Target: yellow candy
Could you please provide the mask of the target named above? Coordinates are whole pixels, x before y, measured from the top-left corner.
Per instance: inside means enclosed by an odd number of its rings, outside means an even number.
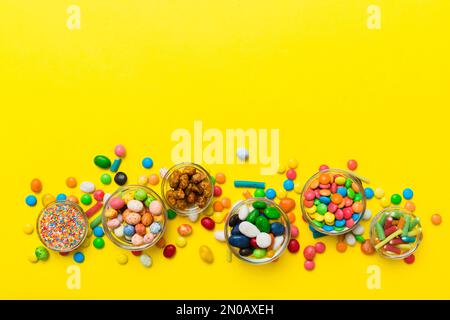
[[[128,260],[128,259],[127,255],[123,254],[119,254],[116,259],[117,261],[120,265],[124,265],[127,264]]]
[[[315,214],[314,219],[319,222],[325,221],[324,220],[324,216],[319,214]]]
[[[308,213],[310,215],[314,214],[316,212],[317,208],[314,204],[311,208],[305,208],[306,213]]]
[[[275,255],[275,251],[273,250],[268,250],[266,254],[266,257],[270,258],[274,256]]]
[[[82,244],[81,246],[82,248],[86,248],[89,247],[90,243],[90,241],[89,240],[85,240]]]
[[[277,173],[282,174],[286,171],[286,167],[284,165],[280,165],[278,168]]]
[[[44,194],[42,197],[42,203],[45,207],[46,206],[50,203],[54,201],[56,201],[56,199],[53,195],[49,194]]]
[[[297,194],[301,194],[303,187],[301,184],[297,183],[294,185],[294,190]]]
[[[186,246],[187,245],[187,241],[184,237],[180,236],[178,236],[175,242],[176,246],[182,248]]]
[[[38,259],[35,254],[34,252],[32,253],[30,253],[27,258],[28,258],[28,261],[32,263],[36,263],[38,260]]]
[[[390,206],[390,200],[388,198],[384,197],[380,199],[380,203],[383,208],[385,208],[389,206]]]
[[[126,194],[122,196],[122,200],[123,199],[125,203],[128,203],[129,201],[134,199],[134,194],[131,192],[130,192],[126,193]]]
[[[208,246],[204,245],[203,245],[199,248],[199,252],[201,259],[207,263],[212,263],[214,260],[214,256],[211,250]]]
[[[25,224],[23,227],[23,231],[24,233],[29,235],[33,233],[34,229],[34,226],[31,224]]]
[[[329,225],[333,225],[334,223],[335,217],[332,213],[328,212],[326,213],[325,213],[324,217],[325,223]]]
[[[138,184],[141,185],[146,185],[148,181],[148,180],[147,176],[142,175],[142,177],[141,175],[138,179]]]
[[[287,192],[283,189],[281,189],[277,191],[277,198],[281,200],[282,199],[286,198],[287,194]]]
[[[214,213],[212,217],[212,218],[215,222],[216,223],[220,224],[221,223],[222,223],[226,216],[227,216],[228,212],[214,212]]]
[[[346,180],[344,177],[340,176],[335,179],[335,183],[338,185],[344,185]]]
[[[214,213],[213,209],[211,207],[209,208],[202,213],[206,216],[212,216]]]
[[[384,190],[380,188],[376,188],[374,192],[375,197],[379,199],[383,198],[385,194],[385,191]]]
[[[297,168],[298,165],[298,161],[294,159],[290,159],[288,162],[288,167],[293,169]]]

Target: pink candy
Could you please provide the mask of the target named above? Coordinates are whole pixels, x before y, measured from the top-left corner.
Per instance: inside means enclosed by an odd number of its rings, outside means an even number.
[[[313,270],[315,268],[315,264],[314,261],[310,260],[306,260],[304,263],[304,268],[309,271]]]
[[[297,175],[295,170],[293,169],[289,169],[288,171],[287,169],[286,176],[289,180],[293,180],[295,179]]]
[[[306,260],[313,260],[316,254],[316,251],[314,246],[309,245],[304,248],[303,254]]]
[[[116,146],[114,151],[116,155],[116,156],[121,157],[125,157],[126,153],[126,150],[124,146],[120,144]]]
[[[298,236],[299,232],[298,228],[296,227],[298,226],[292,225],[291,226],[290,230],[291,232],[291,236],[292,238],[296,238]]]
[[[163,206],[161,202],[157,200],[155,200],[150,203],[149,208],[150,213],[154,215],[159,215],[161,214],[163,210]]]
[[[125,201],[117,196],[109,201],[109,206],[116,210],[119,210],[125,206]]]

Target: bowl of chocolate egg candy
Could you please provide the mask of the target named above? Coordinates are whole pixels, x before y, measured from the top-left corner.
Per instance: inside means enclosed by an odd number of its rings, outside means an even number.
[[[287,216],[281,207],[271,200],[264,198],[250,198],[236,203],[228,216],[225,224],[224,233],[227,244],[232,253],[241,260],[245,261],[252,264],[263,264],[271,262],[280,257],[282,253],[286,250],[290,237],[290,223]]]
[[[305,184],[301,194],[301,208],[304,219],[308,222],[311,227],[322,234],[333,235],[340,235],[349,232],[357,226],[361,219],[366,209],[366,198],[361,178],[347,171],[338,169],[327,169],[314,174]]]
[[[406,258],[416,251],[422,240],[422,229],[419,218],[411,212],[402,207],[394,206],[386,208],[380,212],[372,219],[370,229],[370,240],[376,251],[383,257],[396,260]]]
[[[158,242],[165,232],[167,219],[167,211],[162,200],[156,192],[147,187],[139,185],[130,185],[121,187],[114,192],[105,204],[102,214],[102,221],[105,232],[110,240],[119,247],[124,249],[137,251],[146,249],[152,246]]]
[[[207,170],[198,164],[192,163],[181,163],[170,168],[164,176],[161,185],[163,198],[170,209],[174,210],[178,215],[186,216],[198,214],[206,210],[211,203],[213,196],[213,184],[211,176]]]

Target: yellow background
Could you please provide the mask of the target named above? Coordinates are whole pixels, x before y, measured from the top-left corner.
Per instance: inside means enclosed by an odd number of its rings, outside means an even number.
[[[1,0],[0,21],[1,188],[2,210],[0,298],[122,298],[126,299],[207,298],[303,298],[307,299],[352,298],[450,298],[449,256],[448,167],[450,82],[448,0],[382,0],[265,1],[211,0],[49,1]],[[39,243],[36,233],[28,237],[21,231],[24,223],[33,223],[41,206],[30,208],[24,204],[31,178],[40,177],[44,184],[44,193],[70,192],[64,182],[69,175],[99,183],[100,170],[91,163],[96,154],[113,155],[114,144],[125,144],[129,153],[122,166],[133,183],[139,175],[171,165],[171,132],[177,128],[193,129],[193,120],[203,120],[204,128],[280,128],[281,158],[285,163],[291,156],[299,160],[298,182],[303,183],[323,163],[343,168],[348,158],[359,160],[359,173],[370,178],[372,187],[382,186],[389,195],[408,186],[414,189],[418,215],[422,216],[425,235],[413,266],[363,255],[357,245],[343,254],[335,252],[335,239],[326,238],[327,252],[316,258],[316,271],[304,271],[302,254],[286,254],[275,264],[253,267],[235,260],[230,264],[225,261],[225,247],[197,223],[185,249],[179,249],[174,259],[165,259],[158,248],[149,249],[154,265],[146,270],[130,253],[128,265],[120,266],[115,260],[120,250],[107,240],[106,247],[99,251],[90,246],[85,252],[86,260],[81,266],[81,290],[68,290],[66,268],[74,263],[71,258],[52,254],[48,262],[31,264],[26,257]],[[283,176],[259,177],[259,166],[209,166],[213,172],[222,171],[229,177],[223,193],[236,201],[242,192],[232,187],[232,179],[264,179],[269,186],[280,188]],[[66,26],[67,8],[72,3],[81,7],[81,30],[69,30]],[[380,5],[382,12],[381,30],[369,30],[366,25],[369,4]],[[382,289],[367,290],[367,266],[380,265]],[[217,258],[213,265],[205,265],[198,256],[198,246],[208,243]],[[311,244],[313,239],[297,210],[301,247]],[[178,218],[170,223],[166,239],[175,241],[177,226],[186,219]],[[139,163],[144,156],[152,156],[156,167],[148,172]],[[431,225],[430,215],[440,212],[445,222],[439,227]],[[375,212],[381,208],[374,199],[368,206]]]

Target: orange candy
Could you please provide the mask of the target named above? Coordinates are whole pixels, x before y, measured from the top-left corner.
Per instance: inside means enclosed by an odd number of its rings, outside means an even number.
[[[77,180],[73,177],[68,177],[66,180],[66,185],[70,188],[75,188],[77,185]]]
[[[440,225],[442,222],[442,217],[438,214],[434,214],[431,216],[431,220],[434,225]]]
[[[215,201],[213,204],[213,210],[216,212],[222,212],[224,208],[224,207],[221,201]]]
[[[311,189],[315,189],[319,187],[319,180],[313,180],[315,181],[311,182],[310,187]]]
[[[371,240],[365,240],[364,243],[361,244],[361,251],[365,254],[370,255],[374,253],[375,252],[375,248],[372,245],[370,241]]]
[[[321,174],[319,177],[319,183],[322,184],[326,185],[326,184],[330,183],[330,176],[327,174]]]
[[[78,198],[72,195],[68,197],[67,200],[74,203],[78,203]]]
[[[331,195],[331,191],[328,189],[321,189],[319,192],[320,195],[322,196],[326,196],[326,197]]]
[[[224,208],[231,208],[231,200],[229,198],[225,197],[221,199],[221,201]]]
[[[294,223],[296,219],[294,212],[288,212],[287,215],[290,223]]]
[[[30,187],[31,185],[31,190],[36,193],[38,193],[42,191],[42,182],[38,179],[33,179],[31,182]]]
[[[354,204],[353,202],[352,208],[355,213],[362,213],[363,209],[363,204],[360,202],[355,202]]]
[[[331,201],[336,204],[340,204],[342,202],[343,198],[341,194],[337,193],[336,193],[331,196]]]
[[[288,212],[292,211],[295,207],[296,204],[294,199],[289,198],[285,198],[281,200],[279,204],[281,208],[282,208],[284,212]]]
[[[157,185],[159,182],[159,176],[155,174],[151,174],[148,179],[149,184],[152,185]]]
[[[160,248],[164,248],[166,244],[166,240],[163,238],[161,238],[156,244],[157,247]]]
[[[225,183],[226,179],[226,176],[222,173],[217,173],[215,177],[217,183],[221,184]]]
[[[336,245],[336,247],[337,251],[342,253],[346,251],[347,247],[347,244],[343,241],[339,241]]]
[[[246,190],[243,192],[243,196],[247,199],[251,198],[252,196],[250,192],[248,191],[250,190]]]
[[[406,201],[405,205],[405,209],[410,210],[408,211],[414,212],[416,208],[415,204],[411,201]]]

